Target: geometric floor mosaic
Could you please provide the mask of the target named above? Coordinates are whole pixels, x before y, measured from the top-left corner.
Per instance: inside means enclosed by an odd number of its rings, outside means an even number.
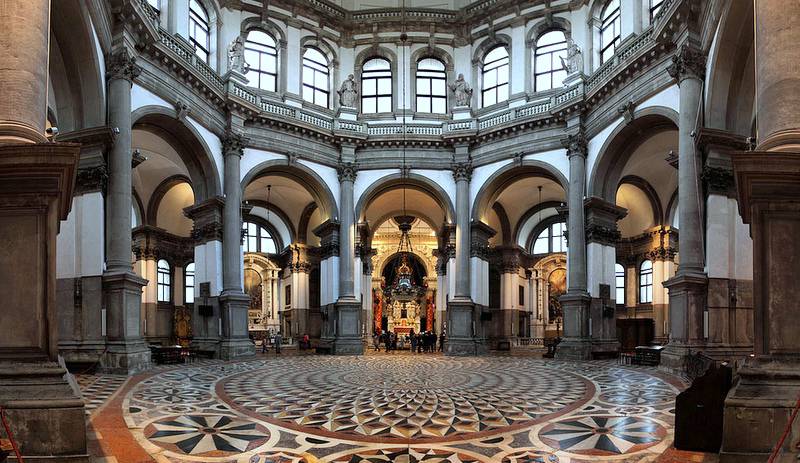
[[[117,414],[140,453],[158,462],[210,462],[243,463],[294,462],[507,462],[511,463],[654,462],[670,447],[673,438],[674,398],[683,385],[679,379],[648,368],[635,368],[608,361],[567,362],[529,357],[499,357],[455,358],[433,355],[394,354],[351,357],[307,356],[187,365],[132,378],[112,405],[98,413]],[[114,454],[118,462],[141,460]]]

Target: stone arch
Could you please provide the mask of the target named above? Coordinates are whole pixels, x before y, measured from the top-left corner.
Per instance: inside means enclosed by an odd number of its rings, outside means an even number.
[[[354,63],[354,76],[358,84],[358,88],[362,89],[361,77],[364,63],[370,59],[375,58],[381,58],[385,59],[389,62],[392,75],[392,112],[398,109],[398,102],[399,82],[397,57],[395,53],[384,46],[374,45],[366,48],[357,54]],[[361,111],[361,97],[360,93],[356,104],[360,113]]]
[[[174,109],[153,105],[141,107],[132,113],[132,128],[150,132],[162,138],[172,145],[181,158],[187,168],[191,184],[195,194],[195,202],[199,203],[212,197],[222,195],[222,190],[219,172],[210,149],[202,137],[193,126],[185,121],[174,118]]]
[[[322,213],[324,218],[338,220],[338,210],[335,198],[333,194],[324,181],[318,174],[308,167],[299,163],[288,165],[285,160],[276,159],[263,162],[255,166],[247,172],[240,184],[243,191],[249,183],[259,177],[267,175],[273,175],[282,176],[296,181],[302,185],[305,185]]]
[[[400,253],[394,252],[386,253],[380,259],[373,262],[373,269],[374,267],[373,275],[382,275],[386,265],[394,259]],[[412,256],[425,266],[426,273],[425,278],[428,278],[436,274],[435,267],[435,263],[427,256],[418,252],[411,252]]]
[[[549,179],[557,183],[564,189],[565,197],[568,197],[568,191],[569,183],[567,178],[552,165],[536,160],[523,160],[522,164],[514,163],[505,165],[489,177],[479,190],[472,205],[472,221],[480,221],[503,190],[507,185],[523,176],[537,176]]]
[[[246,202],[249,205],[267,209],[281,221],[287,229],[289,234],[289,243],[284,243],[275,226],[259,216],[254,214],[249,214],[250,217],[254,217],[268,225],[264,227],[269,229],[271,233],[276,233],[272,236],[278,236],[277,240],[282,246],[280,249],[296,241],[298,235],[292,222],[286,212],[274,203],[270,203],[268,208],[266,201],[258,199],[251,199]]]
[[[646,133],[650,136],[666,130],[678,130],[678,113],[670,108],[659,106],[654,106],[635,111],[632,122],[620,121],[601,147],[594,164],[589,171],[588,196],[598,196],[614,204],[616,192],[620,179],[622,170],[632,154],[647,137],[642,137],[642,133]]]
[[[634,186],[644,192],[649,202],[653,212],[653,217],[654,225],[656,226],[665,224],[664,220],[665,216],[662,208],[661,201],[655,188],[646,180],[638,176],[632,175],[627,175],[620,180],[619,185],[628,184]]]
[[[520,235],[522,227],[525,225],[532,216],[539,212],[547,209],[556,208],[565,203],[563,203],[556,201],[544,201],[544,202],[537,204],[526,211],[519,219],[512,233],[513,238],[512,243],[518,244],[520,240]],[[534,234],[533,228],[528,234],[528,237],[524,238],[526,243],[530,241],[530,236]]]
[[[450,223],[454,222],[455,218],[455,209],[447,193],[437,184],[428,178],[417,174],[411,173],[404,177],[399,173],[387,175],[373,182],[361,195],[356,204],[355,213],[356,220],[362,220],[369,205],[374,199],[384,192],[395,189],[403,185],[416,189],[431,196],[442,208],[445,213],[445,220]]]
[[[178,174],[164,179],[155,189],[151,195],[144,216],[145,224],[156,226],[157,222],[158,209],[165,194],[174,186],[182,183],[186,183],[192,186],[191,179],[184,175]]]

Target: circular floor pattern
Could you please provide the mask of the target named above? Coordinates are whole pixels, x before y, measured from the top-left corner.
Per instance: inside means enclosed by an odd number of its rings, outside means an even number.
[[[546,444],[554,448],[581,455],[602,456],[628,454],[640,451],[661,442],[666,434],[666,428],[650,420],[638,417],[624,416],[586,416],[562,420],[543,427],[539,434],[540,439]]]
[[[224,415],[183,415],[163,418],[148,425],[144,431],[145,437],[159,447],[181,454],[197,456],[223,456],[236,454],[251,450],[267,442],[270,434],[264,427],[256,423]]]
[[[287,363],[278,368],[264,368],[222,380],[217,389],[226,400],[262,419],[303,431],[356,440],[433,439],[462,437],[479,433],[492,433],[525,425],[569,410],[588,400],[591,384],[580,376],[546,366],[541,363],[515,359],[512,366],[508,359],[495,359],[490,364],[482,360],[438,358],[427,360],[410,357],[395,359],[389,362],[379,358],[348,358],[346,364],[332,358],[319,358],[300,363]]]

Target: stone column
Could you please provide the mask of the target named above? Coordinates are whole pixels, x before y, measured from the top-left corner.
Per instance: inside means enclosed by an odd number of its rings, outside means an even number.
[[[0,206],[0,240],[4,245],[0,257],[0,292],[3,298],[0,322],[4,332],[0,336],[0,401],[26,461],[52,460],[54,454],[62,461],[88,462],[84,405],[74,381],[60,362],[58,351],[58,317],[56,301],[56,242],[60,221],[66,219],[70,211],[80,146],[72,143],[45,143],[46,100],[49,32],[49,0],[10,0],[0,6],[0,60],[3,64],[0,73]]]
[[[320,238],[320,247],[319,251],[320,267],[320,338],[317,351],[322,352],[332,353],[335,340],[336,329],[335,324],[335,303],[337,298],[338,288],[339,237],[340,223],[336,220],[328,220],[313,230],[314,234]]]
[[[447,314],[446,341],[445,354],[450,355],[474,355],[478,352],[474,337],[475,329],[474,311],[475,307],[470,295],[470,241],[471,235],[470,218],[469,185],[473,168],[470,162],[464,162],[453,165],[453,174],[456,185],[456,208],[455,281],[454,295],[448,303]]]
[[[435,318],[435,329],[436,333],[441,333],[445,326],[447,304],[448,292],[447,267],[452,254],[455,250],[454,247],[448,246],[446,237],[443,241],[440,237],[440,248],[434,251],[436,259],[437,289],[435,301],[436,305]]]
[[[130,96],[132,81],[141,71],[135,59],[125,47],[113,52],[108,62],[108,123],[118,133],[108,159],[109,170],[108,191],[106,196],[107,258],[106,270],[103,275],[103,281],[107,311],[107,351],[100,363],[103,371],[129,374],[148,368],[150,363],[150,351],[142,339],[141,304],[142,287],[148,282],[132,272],[132,223],[131,219],[132,191],[131,108]]]
[[[705,58],[688,39],[673,57],[673,63],[668,70],[670,76],[677,79],[680,90],[680,114],[679,125],[678,194],[680,233],[679,242],[680,263],[675,277],[663,284],[669,289],[670,321],[670,342],[662,354],[662,364],[673,369],[681,369],[686,355],[692,350],[702,348],[705,343],[703,332],[703,315],[706,306],[707,278],[704,269],[703,235],[699,172],[700,164],[692,135],[696,128],[700,99],[702,95],[702,83],[705,73]]]
[[[308,331],[309,309],[309,274],[311,270],[311,265],[308,259],[308,249],[306,245],[300,244],[290,244],[291,260],[288,266],[291,272],[292,291],[291,326],[291,334],[284,333],[284,337],[290,335],[296,339],[300,338]]]
[[[590,333],[592,341],[592,353],[602,355],[615,355],[619,349],[616,332],[616,303],[614,298],[615,284],[616,244],[620,237],[617,227],[617,222],[627,215],[627,210],[597,197],[591,197],[584,201],[586,225],[585,232],[587,243],[587,273],[588,289],[592,297],[590,307]]]
[[[242,190],[240,184],[240,163],[244,148],[244,140],[241,135],[229,130],[222,140],[222,150],[224,158],[224,182],[225,202],[223,212],[223,241],[222,245],[223,267],[223,290],[219,298],[222,323],[222,335],[219,354],[221,358],[226,360],[255,355],[255,346],[249,338],[248,323],[249,295],[244,294],[242,287],[243,260],[241,250],[242,228]]]
[[[342,162],[338,168],[338,176],[340,184],[339,278],[340,282],[339,291],[339,297],[336,303],[336,339],[334,345],[334,354],[339,355],[359,354],[363,353],[363,345],[361,337],[361,302],[355,298],[354,267],[355,256],[354,251],[354,208],[353,187],[357,172],[357,166],[351,162]]]
[[[518,302],[519,271],[520,263],[520,254],[522,249],[516,246],[508,246],[499,249],[501,261],[501,293],[500,316],[497,349],[506,349],[506,342],[508,347],[514,346],[518,337],[524,336],[524,333],[518,333],[518,324],[520,308]]]
[[[796,107],[800,100],[800,71],[796,64],[800,59],[800,49],[794,45],[800,40],[800,30],[796,23],[800,10],[800,4],[790,0],[760,0],[755,3],[756,87],[758,145],[754,151],[737,153],[733,158],[741,217],[750,227],[753,244],[754,355],[739,371],[739,380],[726,398],[721,461],[764,461],[786,428],[800,389],[800,304],[800,286],[797,282],[797,270],[800,254],[800,115]],[[776,461],[794,461],[798,458],[797,437],[800,433],[800,421],[795,421]]]
[[[193,221],[192,237],[195,241],[194,257],[195,267],[195,301],[192,308],[192,324],[193,332],[192,347],[201,350],[218,352],[220,339],[219,333],[220,319],[219,295],[221,290],[222,260],[223,217],[225,201],[224,197],[214,197],[185,208],[184,215]]]
[[[591,358],[591,343],[589,327],[589,306],[591,298],[587,290],[587,277],[586,244],[584,214],[584,204],[586,148],[586,139],[581,127],[578,132],[562,141],[567,150],[569,161],[568,222],[567,281],[567,293],[560,298],[563,307],[564,339],[557,348],[556,357],[561,358],[583,360]]]

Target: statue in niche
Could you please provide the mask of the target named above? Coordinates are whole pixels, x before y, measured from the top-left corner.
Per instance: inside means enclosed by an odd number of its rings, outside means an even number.
[[[248,63],[246,63],[244,56],[245,46],[244,39],[238,35],[228,48],[228,62],[229,70],[231,70],[244,74],[248,72],[250,67]]]
[[[473,90],[465,80],[463,74],[460,73],[457,79],[449,85],[450,89],[453,91],[456,103],[455,106],[462,106],[469,107]]]
[[[563,69],[566,70],[568,75],[579,72],[582,70],[583,65],[582,52],[572,38],[567,38],[567,57],[560,57]]]
[[[358,91],[357,84],[352,73],[350,74],[346,80],[342,84],[339,90],[338,90],[340,106],[345,107],[355,108],[357,99]]]

